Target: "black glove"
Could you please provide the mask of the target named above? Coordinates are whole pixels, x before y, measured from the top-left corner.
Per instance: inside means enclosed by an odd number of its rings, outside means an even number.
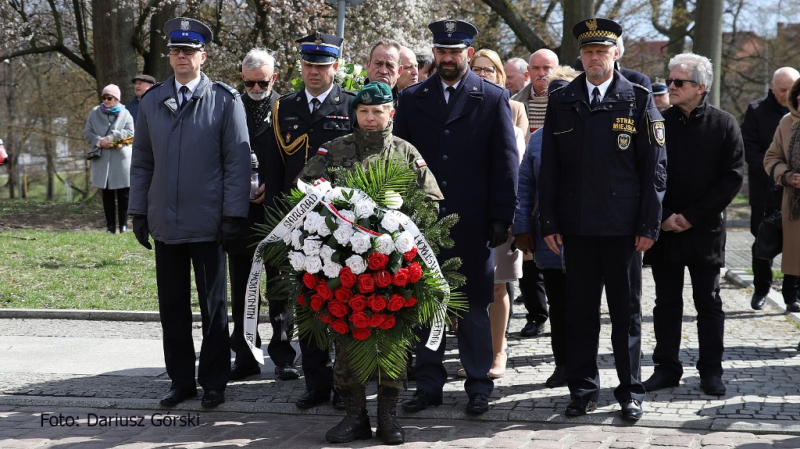
[[[237,217],[223,217],[223,219],[220,230],[220,238],[219,243],[221,243],[223,250],[227,252],[228,250],[235,241],[241,238],[243,234],[242,229],[245,223],[245,219]]]
[[[510,223],[500,220],[492,220],[489,224],[488,236],[489,246],[491,248],[496,248],[504,243],[508,240],[509,234]]]
[[[133,232],[136,237],[137,241],[144,247],[149,250],[153,249],[149,241],[149,230],[147,218],[146,216],[140,216],[136,215],[138,216],[133,216]]]

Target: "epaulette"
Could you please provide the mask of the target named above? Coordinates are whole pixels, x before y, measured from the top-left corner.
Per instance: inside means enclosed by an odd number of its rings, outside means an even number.
[[[495,86],[499,88],[504,89],[505,87],[498,84],[494,82],[488,80],[484,78],[482,78],[484,82],[486,82]]]
[[[352,96],[354,97],[359,94],[358,93],[358,92],[352,90],[346,89],[341,89],[342,92]]]
[[[638,88],[643,90],[649,93],[651,91],[644,86],[640,85],[641,84],[631,82],[631,83],[634,87],[638,87]]]
[[[145,93],[141,95],[140,101],[150,92],[156,90],[155,88],[160,86],[164,84],[164,81],[160,81],[160,82],[155,83],[152,87],[145,91]]]
[[[552,95],[560,92],[565,88],[569,85],[568,84],[564,84],[564,85],[558,87],[551,91],[548,91],[548,96],[552,96]]]
[[[237,97],[241,95],[236,89],[232,87],[221,81],[215,81],[216,84],[222,87],[232,95],[235,97]]]

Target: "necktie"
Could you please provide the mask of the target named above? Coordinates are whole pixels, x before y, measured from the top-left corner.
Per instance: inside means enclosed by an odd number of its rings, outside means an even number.
[[[312,112],[316,112],[319,108],[321,104],[320,100],[318,98],[314,98],[311,100],[312,106]]]
[[[455,92],[455,88],[452,86],[448,86],[445,90],[449,93],[447,102],[449,105],[449,101],[453,98]]]
[[[189,90],[187,86],[182,86],[179,90],[179,110],[183,109],[183,108],[189,100],[185,97]]]
[[[593,109],[595,109],[600,103],[600,93],[598,88],[594,87],[592,94],[591,107]]]

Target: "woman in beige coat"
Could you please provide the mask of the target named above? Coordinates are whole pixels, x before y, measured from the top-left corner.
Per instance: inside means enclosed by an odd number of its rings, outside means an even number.
[[[771,145],[765,154],[764,165],[767,172],[771,174],[775,182],[783,186],[782,213],[783,237],[783,248],[781,270],[784,275],[782,294],[788,310],[795,313],[800,312],[800,262],[800,125],[800,113],[797,108],[800,100],[800,79],[793,84],[788,97],[788,104],[790,112],[782,118],[776,131]]]

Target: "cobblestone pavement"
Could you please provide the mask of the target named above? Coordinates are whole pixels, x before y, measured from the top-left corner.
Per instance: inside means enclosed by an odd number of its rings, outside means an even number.
[[[524,310],[516,304],[509,334],[510,355],[506,377],[496,381],[490,411],[477,419],[463,413],[467,400],[462,383],[455,375],[459,367],[455,338],[449,336],[445,364],[451,376],[445,387],[444,405],[412,415],[399,412],[411,446],[577,448],[658,447],[715,448],[800,447],[800,360],[796,349],[800,334],[794,321],[773,303],[760,312],[749,309],[751,291],[726,282],[721,293],[727,317],[724,369],[728,393],[721,398],[702,394],[695,365],[698,355],[695,312],[690,300],[686,303],[681,357],[686,370],[680,386],[647,395],[644,418],[632,426],[622,421],[612,392],[617,383],[610,343],[610,328],[605,308],[598,356],[603,387],[598,410],[584,417],[567,419],[562,412],[568,401],[568,388],[546,389],[543,384],[554,368],[550,353],[549,328],[537,338],[519,338],[519,332],[524,324]],[[301,412],[292,404],[304,390],[303,381],[278,381],[269,369],[250,380],[230,383],[226,391],[227,402],[211,413],[200,408],[199,400],[188,400],[172,411],[172,415],[201,417],[201,426],[160,428],[151,422],[151,416],[169,411],[158,406],[158,399],[170,388],[160,351],[160,324],[153,322],[17,319],[0,319],[0,447],[203,447],[207,446],[244,447],[311,447],[323,445],[325,430],[333,426],[342,414],[327,406]],[[652,373],[654,287],[649,269],[645,269],[643,299],[643,378]],[[88,415],[146,416],[144,428],[89,426]],[[49,368],[55,360],[81,356],[95,359],[99,374],[78,374],[77,370]],[[18,368],[32,362],[20,355],[28,339],[56,349],[31,370]],[[159,362],[146,367],[125,370],[103,369],[116,359],[144,355]],[[50,418],[59,414],[79,417],[80,427],[50,426]],[[729,246],[749,247],[741,233],[730,233]],[[369,403],[371,415],[375,416],[374,385]],[[378,444],[377,439],[355,444],[358,448]],[[97,347],[84,345],[88,337],[98,339]],[[414,382],[400,400],[409,399],[413,392]],[[269,338],[269,326],[261,326],[262,338]],[[71,346],[79,347],[80,354],[69,353]],[[195,341],[201,341],[200,330],[195,328]],[[744,275],[744,266],[731,269]],[[116,352],[110,348],[135,348]],[[17,360],[4,356],[13,352]]]

